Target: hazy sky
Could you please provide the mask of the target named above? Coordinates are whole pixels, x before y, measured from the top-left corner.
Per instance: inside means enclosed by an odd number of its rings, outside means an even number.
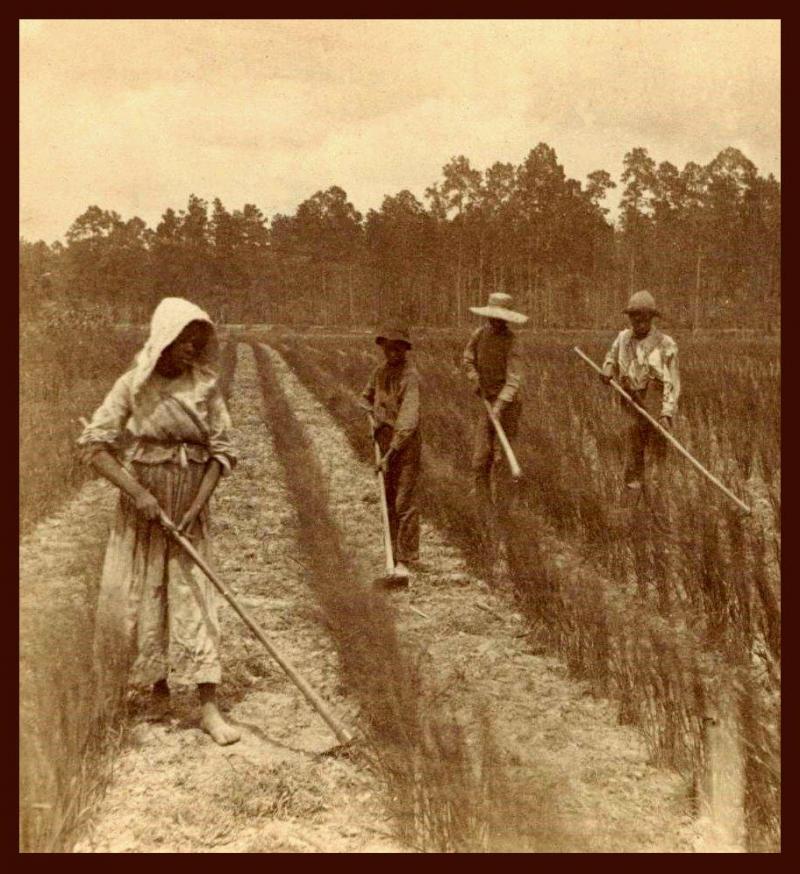
[[[293,211],[301,200],[334,183],[344,188],[359,211],[380,207],[383,196],[407,188],[420,198],[452,155],[465,154],[479,170],[498,160],[519,163],[540,140],[554,147],[567,175],[580,180],[597,168],[618,176],[625,151],[644,145],[656,161],[706,163],[725,146],[737,146],[765,173],[780,175],[780,24],[776,21],[60,21],[25,20],[20,23],[21,174],[20,233],[28,239],[56,240],[90,203],[140,217],[154,227],[165,207],[183,208],[191,192],[209,200],[218,195],[230,210],[254,201],[267,215]],[[606,205],[615,207],[620,195],[616,189]]]

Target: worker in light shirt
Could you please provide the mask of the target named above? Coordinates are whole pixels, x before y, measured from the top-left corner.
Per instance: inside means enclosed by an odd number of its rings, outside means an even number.
[[[650,291],[643,290],[632,295],[624,312],[629,318],[631,326],[617,335],[604,360],[602,380],[608,384],[612,378],[643,408],[667,430],[671,430],[680,391],[677,345],[673,339],[653,325],[653,319],[660,315]],[[627,419],[627,454],[624,475],[626,487],[638,495],[642,493],[645,483],[645,470],[649,461],[652,474],[658,479],[667,450],[667,441],[650,423],[620,397]]]

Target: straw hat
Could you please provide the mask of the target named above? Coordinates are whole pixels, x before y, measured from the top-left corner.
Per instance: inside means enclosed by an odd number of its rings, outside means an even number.
[[[509,294],[498,292],[490,293],[487,305],[483,307],[469,307],[470,311],[480,316],[499,319],[516,324],[523,324],[528,321],[528,317],[511,309],[513,299]]]
[[[386,342],[390,342],[394,341],[404,343],[408,349],[412,348],[409,332],[405,327],[389,327],[381,331],[376,338],[376,344],[381,345]]]
[[[655,316],[661,315],[656,305],[653,295],[648,290],[642,290],[633,294],[630,298],[627,306],[622,313],[629,314],[635,312],[645,312]]]

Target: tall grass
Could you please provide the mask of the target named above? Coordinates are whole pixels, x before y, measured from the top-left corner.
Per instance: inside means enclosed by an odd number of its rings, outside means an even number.
[[[253,345],[262,387],[264,409],[299,520],[298,536],[315,594],[320,602],[338,650],[345,681],[358,700],[373,755],[388,788],[389,805],[403,841],[424,851],[473,852],[506,850],[535,851],[565,847],[550,800],[515,794],[507,781],[486,718],[474,751],[460,723],[435,698],[435,693],[420,666],[400,644],[385,594],[365,583],[343,545],[341,533],[330,513],[322,472],[305,433],[278,384],[264,348]]]
[[[136,330],[119,330],[100,317],[73,312],[43,321],[20,324],[19,377],[19,458],[20,492],[19,521],[23,533],[54,509],[72,491],[84,483],[90,474],[73,451],[75,438],[81,427],[79,419],[97,407],[111,386],[110,375],[121,373],[130,362],[144,335]]]
[[[93,617],[104,545],[99,539],[106,528],[94,518],[59,526],[49,539],[42,538],[25,548],[21,562],[20,667],[20,851],[24,852],[68,852],[91,812],[94,801],[106,785],[123,732],[125,665],[113,663],[99,672],[93,653]],[[82,523],[96,539],[55,542],[56,538],[69,538]],[[52,554],[56,562],[49,562],[46,552]]]
[[[23,547],[21,562],[20,639],[20,794],[19,839],[21,852],[69,852],[86,826],[113,773],[114,760],[125,737],[128,663],[113,654],[124,652],[124,647],[110,647],[99,664],[94,655],[94,616],[108,524],[95,513],[85,518],[65,517],[39,531]],[[74,441],[81,427],[72,420],[80,394],[69,398],[66,376],[79,370],[74,363],[66,365],[58,401],[47,406],[53,420],[50,432],[61,444],[69,438],[67,457],[51,464],[47,472],[55,494],[64,497],[89,471],[75,477]],[[92,372],[92,404],[101,400],[116,372],[120,372],[129,362],[130,337],[119,341],[125,355],[107,366],[107,372]],[[222,353],[221,378],[224,393],[230,390],[236,350],[229,345]],[[56,506],[54,496],[46,502],[28,504],[32,518],[46,506]],[[31,495],[44,485],[37,481]],[[100,363],[87,352],[97,369]],[[79,409],[80,413],[91,412],[91,407]],[[109,347],[97,354],[110,355]]]
[[[219,375],[218,384],[221,392],[227,403],[234,386],[236,359],[236,352],[238,341],[234,337],[229,337],[223,340],[219,357],[218,370]]]
[[[509,529],[509,563],[520,608],[576,673],[591,680],[598,692],[618,697],[621,717],[643,728],[654,760],[696,773],[703,768],[702,722],[712,705],[707,689],[720,681],[737,691],[746,764],[747,811],[751,847],[775,847],[779,836],[780,737],[778,711],[780,667],[780,532],[779,366],[774,344],[725,338],[679,339],[684,387],[675,433],[704,464],[755,508],[752,518],[745,519],[676,455],[670,461],[669,486],[651,511],[632,514],[621,507],[624,442],[621,412],[594,375],[570,350],[576,341],[598,361],[611,339],[585,334],[572,337],[527,336],[523,342],[526,361],[525,413],[516,448],[527,479],[516,493]],[[423,379],[423,436],[425,447],[425,510],[457,540],[476,569],[485,570],[481,531],[470,503],[469,448],[476,406],[459,369],[463,339],[436,335],[419,339],[415,357]],[[275,341],[298,374],[338,418],[364,459],[369,453],[354,400],[374,362],[368,339],[284,337]]]

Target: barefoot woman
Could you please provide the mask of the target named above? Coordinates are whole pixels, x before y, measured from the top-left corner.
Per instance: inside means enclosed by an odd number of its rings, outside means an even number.
[[[130,679],[135,684],[152,686],[154,695],[163,702],[168,697],[170,685],[191,683],[198,686],[203,727],[218,744],[229,744],[239,739],[238,731],[222,719],[215,697],[221,676],[216,592],[200,570],[168,539],[158,520],[160,507],[177,524],[204,557],[208,557],[208,501],[221,475],[229,473],[236,460],[228,435],[230,420],[211,363],[216,345],[214,326],[205,311],[181,298],[165,298],[152,316],[150,335],[131,368],[118,379],[78,441],[85,459],[122,491],[106,553],[97,612],[97,649],[101,672],[121,658],[132,664]],[[121,464],[120,438],[125,429],[134,438]]]

